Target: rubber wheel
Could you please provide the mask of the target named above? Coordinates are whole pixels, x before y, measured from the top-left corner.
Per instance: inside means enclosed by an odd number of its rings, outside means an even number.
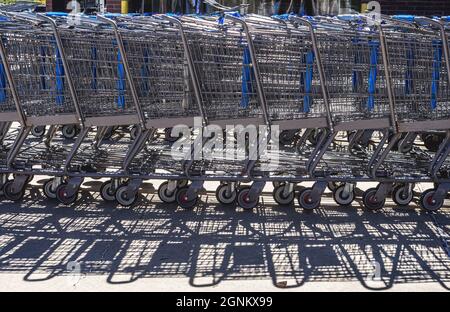
[[[314,200],[311,194],[312,192],[312,188],[305,188],[300,192],[298,196],[298,200],[300,207],[306,210],[314,210],[318,208],[319,208],[321,202],[320,198],[319,200]]]
[[[190,209],[194,208],[197,204],[198,200],[198,196],[197,196],[192,200],[188,200],[187,196],[188,188],[189,187],[185,187],[178,189],[178,190],[176,194],[176,201],[179,206],[184,209]]]
[[[100,188],[100,194],[103,200],[107,202],[112,202],[116,200],[116,194],[112,189],[112,181],[107,181],[103,183]]]
[[[72,196],[68,197],[66,193],[66,189],[68,185],[66,183],[62,183],[64,184],[59,185],[56,190],[56,197],[62,204],[67,205],[73,204],[77,200],[78,196],[78,191],[73,194]]]
[[[188,180],[179,180],[177,183],[177,188],[182,188],[188,186],[189,182]]]
[[[76,137],[77,133],[77,129],[75,125],[64,125],[62,128],[62,134],[65,139],[73,139]]]
[[[435,189],[429,189],[422,193],[420,200],[420,204],[423,209],[427,211],[433,212],[437,211],[442,208],[444,201],[444,200],[437,201],[433,199],[433,197],[436,191]]]
[[[133,126],[130,131],[130,136],[131,140],[135,141],[134,140],[136,139],[138,132],[138,128],[135,126]]]
[[[176,202],[176,196],[177,190],[175,189],[172,194],[168,194],[168,182],[163,182],[158,189],[158,195],[161,201],[165,203],[169,203],[170,204]]]
[[[288,145],[292,144],[295,138],[296,133],[294,131],[284,130],[283,132],[282,130],[279,136],[279,143],[282,145]]]
[[[411,202],[412,201],[414,196],[413,192],[408,192],[408,187],[405,185],[398,185],[396,186],[395,186],[392,192],[392,200],[399,206],[408,206]]]
[[[377,201],[375,197],[376,196],[377,188],[371,188],[364,192],[363,197],[363,201],[364,207],[370,210],[375,211],[379,210],[383,208],[385,204],[385,199],[381,200],[382,201]]]
[[[354,191],[348,192],[350,193],[345,194],[345,185],[342,185],[335,189],[333,193],[333,198],[336,203],[341,206],[348,206],[352,204],[355,198],[355,194]]]
[[[13,192],[12,189],[13,184],[13,180],[6,182],[3,187],[4,196],[9,200],[14,201],[20,201],[24,196],[25,191],[23,187],[19,192]]]
[[[245,187],[241,189],[240,189],[238,193],[237,200],[239,207],[240,207],[246,210],[251,210],[255,208],[259,203],[259,198],[255,200],[251,201],[249,197],[250,187]]]
[[[295,198],[295,192],[291,192],[286,196],[285,197],[284,192],[285,186],[283,185],[274,189],[273,193],[273,197],[275,201],[276,202],[280,205],[283,206],[287,206],[292,204]]]
[[[46,197],[50,199],[56,199],[57,197],[56,192],[57,191],[52,189],[54,179],[50,179],[46,181],[43,186],[43,192]]]
[[[330,181],[332,182],[328,182],[327,186],[329,190],[333,192],[339,187],[340,187],[340,184],[338,182]]]
[[[172,131],[172,128],[165,128],[164,130],[165,136],[165,140],[171,143],[177,142],[176,141],[180,138],[178,137],[174,137],[171,135]]]
[[[124,186],[119,187],[116,192],[116,199],[119,204],[125,207],[130,207],[134,205],[137,201],[138,197],[138,194],[137,193],[130,197],[129,196],[126,191],[127,191],[128,186],[126,185],[122,185]]]
[[[36,137],[41,138],[45,135],[46,127],[44,126],[34,126],[31,131],[31,134]]]
[[[221,184],[216,190],[216,197],[219,202],[220,203],[224,205],[230,205],[235,203],[237,199],[237,194],[236,190],[232,190],[230,194],[227,195],[228,185],[229,184]]]

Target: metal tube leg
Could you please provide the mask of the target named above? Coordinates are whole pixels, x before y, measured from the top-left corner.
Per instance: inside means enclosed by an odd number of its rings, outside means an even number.
[[[26,138],[31,130],[31,127],[27,126],[22,128],[21,127],[19,134],[14,143],[12,148],[8,154],[7,159],[7,167],[9,168],[12,164],[20,150]]]
[[[311,177],[315,176],[314,175],[314,172],[317,166],[325,153],[330,145],[331,145],[337,134],[337,132],[329,134],[328,138],[322,147],[314,157],[308,168],[308,172]]]
[[[70,152],[65,161],[64,167],[66,172],[68,171],[70,164],[75,156],[81,145],[84,140],[88,134],[90,130],[90,127],[89,127],[82,129],[82,130],[76,140]]]

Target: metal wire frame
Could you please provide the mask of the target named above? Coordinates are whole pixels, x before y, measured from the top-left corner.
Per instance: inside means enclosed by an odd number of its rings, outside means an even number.
[[[177,123],[181,119],[188,119],[197,116],[201,116],[201,111],[195,98],[188,69],[186,52],[183,45],[183,41],[179,29],[160,17],[132,17],[119,22],[119,28],[121,32],[131,71],[138,93],[139,101],[149,126],[155,125],[155,119],[163,119],[165,126],[169,127],[172,119]]]
[[[434,30],[414,27],[414,25],[397,24],[393,22],[383,26],[386,39],[389,62],[389,73],[393,88],[395,99],[395,106],[396,118],[400,122],[449,119],[450,115],[450,94],[447,64],[443,50],[443,44],[441,34]]]
[[[2,42],[5,48],[8,65],[14,82],[21,108],[25,117],[40,117],[68,114],[75,115],[75,108],[66,82],[66,78],[61,58],[61,54],[58,48],[54,35],[49,27],[42,25],[25,24],[16,20],[13,27],[2,29]]]

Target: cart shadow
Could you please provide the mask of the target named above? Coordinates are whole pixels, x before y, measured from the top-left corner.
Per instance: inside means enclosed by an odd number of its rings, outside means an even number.
[[[436,236],[437,231],[429,217],[418,209],[389,206],[377,213],[364,211],[356,201],[352,207],[336,207],[329,196],[325,196],[322,207],[316,211],[307,213],[297,207],[280,207],[275,204],[269,193],[265,193],[259,206],[254,211],[244,211],[240,208],[217,205],[213,193],[205,193],[196,209],[186,211],[173,205],[161,204],[154,194],[145,194],[134,208],[125,208],[103,202],[98,193],[90,192],[99,188],[99,181],[87,186],[76,205],[65,207],[45,198],[36,186],[30,189],[22,203],[0,202],[0,273],[23,273],[25,282],[49,280],[57,276],[72,276],[76,274],[105,275],[108,283],[123,284],[146,278],[161,278],[188,277],[191,286],[200,288],[213,286],[229,280],[271,280],[276,288],[296,288],[311,282],[359,281],[366,289],[381,290],[392,288],[395,284],[436,282],[450,291],[450,261]],[[447,207],[437,216],[442,226],[450,227],[450,211]],[[74,272],[73,267],[79,267],[80,271]]]

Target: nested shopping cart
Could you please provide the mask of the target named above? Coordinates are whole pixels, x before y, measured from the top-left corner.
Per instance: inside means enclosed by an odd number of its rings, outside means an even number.
[[[1,29],[2,39],[1,51],[3,68],[9,88],[9,94],[5,94],[5,100],[15,103],[17,119],[10,119],[20,123],[17,137],[11,146],[6,159],[6,167],[14,176],[13,180],[8,181],[3,185],[5,197],[12,200],[18,200],[23,197],[25,187],[34,174],[61,175],[64,171],[62,164],[70,149],[70,144],[56,134],[58,129],[65,126],[74,128],[79,122],[79,113],[72,98],[73,92],[64,69],[60,40],[54,30],[54,24],[45,17],[27,13],[17,13],[7,12],[3,14],[8,21]],[[34,139],[29,135],[33,128],[47,126],[49,130],[46,137]]]

